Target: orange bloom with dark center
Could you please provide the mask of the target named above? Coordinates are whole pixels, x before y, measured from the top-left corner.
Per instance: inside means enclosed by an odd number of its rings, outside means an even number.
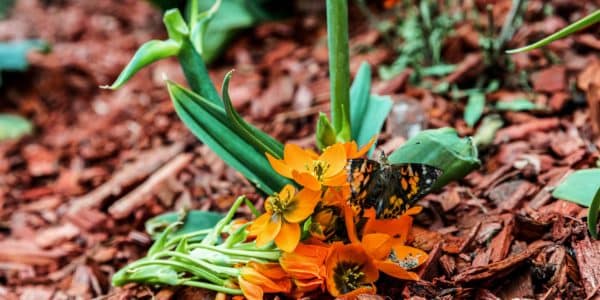
[[[278,248],[284,251],[289,252],[293,251],[298,244],[301,236],[301,232],[300,223],[309,217],[313,212],[319,200],[320,192],[304,189],[297,193],[295,189],[292,185],[285,185],[281,192],[267,198],[265,205],[265,213],[254,221],[250,229],[250,234],[256,235],[256,245],[259,247],[265,246],[273,240]]]
[[[250,262],[246,266],[241,268],[238,278],[239,285],[245,297],[250,300],[262,300],[264,297],[264,293],[289,293],[291,290],[291,282],[286,272],[276,263],[261,264],[254,262]]]
[[[290,253],[283,253],[279,261],[281,266],[288,274],[292,279],[296,288],[296,296],[301,296],[301,294],[318,289],[324,290],[326,274],[325,261],[329,253],[329,247],[325,245],[315,245],[302,243],[298,245],[294,252]]]
[[[347,184],[345,171],[346,161],[346,151],[344,145],[338,143],[326,148],[320,156],[311,151],[305,150],[296,145],[290,144],[286,144],[284,148],[284,155],[283,160],[277,159],[267,153],[265,153],[273,169],[284,177],[291,178],[304,187],[316,191],[321,191],[323,186],[342,186]]]
[[[419,276],[415,273],[408,270],[418,267],[427,260],[428,255],[422,250],[404,245],[412,224],[412,217],[408,215],[404,215],[396,219],[375,219],[375,210],[371,209],[365,211],[365,215],[368,219],[363,229],[362,240],[359,241],[356,231],[351,208],[346,207],[345,212],[345,218],[347,230],[350,241],[354,244],[360,244],[379,270],[395,278],[407,280],[418,280]],[[410,211],[410,213],[418,213],[421,208]]]
[[[379,272],[371,257],[366,252],[360,244],[352,244],[344,245],[340,243],[334,243],[326,262],[327,278],[327,289],[332,296],[347,299],[351,299],[360,294],[371,293],[375,293],[375,289],[374,282],[379,278]]]

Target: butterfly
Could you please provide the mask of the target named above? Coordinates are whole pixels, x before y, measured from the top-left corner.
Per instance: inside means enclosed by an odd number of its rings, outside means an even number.
[[[349,161],[346,167],[351,193],[348,203],[357,214],[361,214],[365,209],[374,208],[378,219],[392,219],[400,216],[414,204],[428,193],[433,185],[443,172],[439,169],[428,165],[413,163],[389,164],[383,154],[380,162],[369,159],[353,159]]]

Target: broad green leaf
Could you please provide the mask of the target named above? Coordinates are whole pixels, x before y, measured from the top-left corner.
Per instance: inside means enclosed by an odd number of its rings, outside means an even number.
[[[223,214],[209,211],[192,210],[185,213],[185,217],[183,219],[181,213],[172,212],[165,213],[150,219],[145,223],[145,231],[155,239],[156,239],[167,226],[178,221],[183,221],[183,224],[175,231],[171,234],[170,238],[196,231],[200,230],[213,228],[224,216]]]
[[[273,138],[272,137],[249,124],[237,113],[234,108],[228,93],[230,79],[233,71],[229,71],[225,76],[222,89],[223,95],[222,100],[223,98],[224,107],[228,117],[236,133],[250,144],[254,146],[260,153],[268,153],[277,158],[281,159],[283,154],[283,145]]]
[[[335,131],[329,121],[327,117],[324,113],[319,113],[319,118],[317,122],[316,129],[316,144],[319,149],[323,149],[327,147],[336,143],[336,136]]]
[[[495,107],[497,110],[506,111],[525,111],[543,109],[543,107],[539,106],[527,99],[521,98],[510,101],[500,101],[496,103]]]
[[[482,116],[485,105],[485,94],[477,92],[470,94],[468,100],[464,113],[464,119],[469,127],[473,127]]]
[[[357,144],[361,146],[366,145],[370,140],[370,139],[379,134],[392,108],[393,102],[389,96],[370,95],[365,111],[363,111],[364,117],[362,123],[359,128],[357,133],[355,135]],[[371,155],[376,145],[374,144],[368,153]]]
[[[206,99],[216,106],[222,107],[223,105],[222,101],[210,77],[202,55],[196,51],[188,39],[184,39],[181,50],[177,56],[183,72],[192,91]]]
[[[539,41],[527,46],[521,48],[508,50],[505,53],[512,54],[528,51],[535,49],[540,48],[549,44],[557,40],[568,36],[576,32],[594,24],[600,22],[600,10],[596,10],[596,11],[585,17],[569,25],[555,33]]]
[[[350,91],[350,115],[352,134],[352,138],[356,141],[359,130],[363,123],[364,113],[366,110],[370,95],[371,85],[371,70],[369,64],[366,62],[362,62],[352,84]]]
[[[440,188],[452,181],[461,179],[469,173],[480,166],[477,149],[473,144],[470,138],[460,138],[454,129],[450,128],[439,128],[441,129],[426,130],[421,132],[414,137],[410,139],[402,146],[393,152],[388,159],[390,163],[418,163],[430,165],[441,169],[443,173],[434,186],[434,190]]]
[[[176,285],[180,283],[178,272],[171,267],[160,265],[147,265],[133,268],[124,267],[112,276],[112,286],[121,286],[133,282],[145,284],[157,284]]]
[[[235,130],[222,107],[217,106],[206,99],[172,82],[168,82],[167,86],[176,111],[178,115],[195,136],[201,140],[229,165],[241,173],[260,190],[268,194],[278,191],[286,184],[291,182],[274,171],[271,167],[264,153],[260,152],[240,136]]]
[[[210,37],[202,40],[202,55],[207,63],[213,62],[223,51],[227,45],[236,35],[239,31],[253,26],[258,21],[247,8],[245,1],[237,0],[229,0],[222,3],[212,19],[207,26],[205,36]],[[201,9],[207,9],[214,4],[215,1],[200,1]]]
[[[592,169],[578,170],[568,175],[554,190],[552,194],[555,198],[566,200],[579,204],[586,207],[590,207],[594,196],[600,187],[600,168],[594,168]]]
[[[386,96],[370,95],[371,85],[371,72],[369,64],[364,61],[358,70],[350,91],[350,110],[352,134],[352,139],[356,141],[359,145],[364,145],[368,143],[371,138],[380,132],[391,109],[393,103],[390,97]],[[377,145],[373,145],[373,149]]]
[[[0,42],[0,71],[24,71],[27,69],[28,65],[27,55],[30,50],[38,50],[45,51],[49,50],[49,46],[46,42],[39,40],[23,40],[21,41]]]
[[[348,5],[347,0],[327,0],[326,5],[328,41],[330,90],[331,121],[339,141],[347,142],[351,139],[350,102],[350,82],[348,28]]]
[[[7,114],[0,114],[0,141],[11,139],[16,139],[33,132],[33,125],[26,119],[22,117],[17,115]]]
[[[598,239],[597,225],[598,217],[600,213],[600,189],[598,189],[589,208],[588,209],[588,228],[590,233],[594,239]]]

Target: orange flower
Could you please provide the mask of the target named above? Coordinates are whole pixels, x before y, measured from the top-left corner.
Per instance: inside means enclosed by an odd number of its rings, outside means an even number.
[[[428,256],[424,251],[416,248],[405,246],[401,240],[394,238],[387,234],[381,233],[371,233],[364,235],[361,243],[366,252],[373,260],[378,270],[398,279],[411,280],[418,280],[419,276],[415,273],[407,270],[416,268],[426,261]]]
[[[260,264],[255,262],[249,262],[246,266],[241,268],[238,278],[239,285],[245,297],[250,300],[259,300],[263,299],[264,293],[289,293],[291,290],[291,282],[286,273],[277,263]]]
[[[359,294],[370,293],[375,293],[375,287],[373,283],[378,279],[379,273],[376,266],[360,244],[352,244],[344,245],[340,243],[334,243],[326,262],[327,278],[327,287],[329,292],[332,296],[344,299],[351,299],[355,297]]]
[[[349,238],[352,243],[362,245],[368,255],[373,259],[377,269],[395,278],[409,280],[418,280],[418,274],[407,270],[415,268],[424,263],[428,256],[424,251],[416,248],[405,246],[404,245],[412,224],[412,217],[408,215],[404,215],[396,219],[375,219],[376,214],[374,209],[365,210],[365,217],[368,219],[363,228],[362,239],[360,242],[357,236],[355,225],[353,221],[353,210],[348,206],[345,207],[345,218],[346,226]],[[421,208],[410,209],[410,213],[418,213]]]
[[[343,144],[338,143],[326,148],[322,154],[318,157],[313,151],[304,150],[296,145],[290,144],[286,144],[284,148],[284,155],[283,160],[277,159],[267,153],[265,153],[273,169],[284,177],[292,178],[299,184],[309,189],[320,192],[323,186],[341,186],[346,185],[346,175],[345,171],[346,161],[346,152]]]
[[[300,243],[293,253],[283,253],[279,261],[281,266],[289,275],[292,279],[296,288],[297,296],[301,296],[301,294],[318,289],[324,290],[326,274],[325,261],[329,253],[329,247],[324,245],[312,245]]]
[[[295,188],[291,185],[285,185],[281,192],[267,198],[264,206],[266,212],[261,216],[255,220],[250,229],[250,234],[257,236],[256,241],[256,246],[261,247],[274,240],[278,248],[284,251],[289,252],[293,251],[296,247],[300,239],[301,231],[299,223],[303,221],[312,214],[319,200],[320,192],[304,189],[296,194]]]
[[[345,148],[347,159],[352,159],[359,158],[365,155],[371,148],[376,140],[376,136],[373,136],[368,143],[359,150],[358,147],[357,143],[354,141],[347,142],[343,144]]]

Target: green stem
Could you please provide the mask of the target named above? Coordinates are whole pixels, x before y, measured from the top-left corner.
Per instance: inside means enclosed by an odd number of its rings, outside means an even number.
[[[189,29],[194,28],[198,18],[198,0],[191,0],[189,3],[189,8],[188,6],[189,12],[188,10],[189,17],[189,21],[188,19],[189,25]]]
[[[247,205],[251,212],[254,216],[256,218],[260,216],[261,214],[251,201],[247,198],[245,200],[245,204]]]
[[[202,241],[202,245],[214,245],[218,239],[226,225],[230,223],[239,207],[243,203],[246,198],[245,196],[241,196],[237,198],[225,217],[219,221],[212,232]]]
[[[165,245],[164,248],[168,249],[169,248],[173,246],[178,244],[180,240],[184,239],[188,240],[197,236],[207,235],[213,231],[212,227],[211,229],[208,229],[200,230],[177,236],[168,241]]]
[[[189,246],[190,250],[198,248],[202,249],[206,249],[216,251],[226,255],[233,255],[237,256],[250,257],[260,258],[272,261],[278,260],[281,255],[280,251],[264,250],[248,250],[230,249],[201,244],[191,244]]]
[[[239,274],[239,270],[235,268],[226,267],[217,265],[201,260],[196,259],[188,255],[181,253],[173,251],[165,251],[157,254],[152,258],[157,258],[165,256],[170,256],[180,258],[195,264],[199,266],[208,270],[216,272],[219,276],[226,277],[224,276],[233,277],[237,277]]]
[[[349,91],[350,83],[348,29],[348,13],[347,0],[326,0],[327,12],[327,28],[328,34],[329,64],[331,99],[331,112],[332,122],[338,137],[342,141],[349,141],[351,137],[350,120],[350,113]]]
[[[138,261],[133,263],[126,268],[130,269],[134,269],[136,267],[140,267],[150,265],[163,265],[177,268],[188,272],[196,276],[200,277],[218,285],[223,285],[225,282],[225,280],[208,271],[202,269],[197,267],[184,264],[180,262],[167,260],[153,259],[145,260]]]
[[[241,289],[228,288],[228,287],[221,286],[215,285],[208,283],[197,281],[191,280],[187,280],[189,281],[183,281],[179,284],[195,287],[207,289],[218,292],[220,292],[232,295],[242,295],[243,293]]]

